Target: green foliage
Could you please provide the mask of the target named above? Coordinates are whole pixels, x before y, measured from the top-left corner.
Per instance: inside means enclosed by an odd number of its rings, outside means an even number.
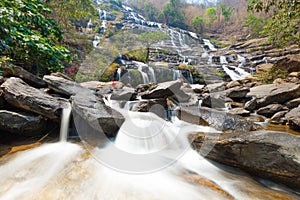
[[[248,11],[254,11],[259,12],[263,11],[267,13],[272,12],[273,14],[272,18],[266,26],[263,32],[268,35],[271,42],[272,42],[278,46],[283,46],[292,43],[300,44],[300,22],[299,24],[300,16],[300,5],[299,0],[290,0],[286,1],[280,0],[248,0]]]
[[[249,14],[248,13],[247,18],[243,25],[245,27],[249,27],[252,31],[252,32],[255,37],[259,36],[264,27],[266,23],[264,19],[257,17],[253,14]]]
[[[114,79],[114,76],[116,71],[119,66],[120,65],[116,63],[112,63],[104,72],[102,76],[101,77],[100,81],[107,82],[108,82]]]
[[[181,7],[180,2],[179,0],[172,0],[164,7],[163,11],[159,17],[162,22],[164,22],[169,25],[174,27],[185,28],[186,26],[184,23],[185,18],[184,14],[179,8]]]
[[[195,31],[201,34],[202,32],[203,34],[204,19],[201,17],[196,16],[196,17],[193,18],[192,24],[194,28]]]
[[[154,7],[153,4],[145,2],[144,5],[144,9],[143,9],[145,17],[149,20],[152,21],[156,21],[158,20],[159,10],[158,12],[157,8]]]
[[[215,7],[209,7],[211,8],[207,8],[206,11],[206,15],[209,19],[208,25],[209,24],[210,26],[217,18],[217,14],[216,16],[217,10],[217,8]]]
[[[147,62],[147,56],[146,58],[147,52],[147,50],[145,49],[137,49],[129,52],[125,52],[125,56],[126,55],[128,59],[133,60],[134,60],[141,62],[145,62],[143,63]]]
[[[232,7],[228,7],[227,9],[225,4],[220,4],[221,11],[223,16],[224,16],[225,20],[225,22],[228,22],[231,16],[233,11],[234,11],[234,8]]]
[[[256,74],[254,76],[257,81],[264,83],[262,84],[271,84],[273,83],[275,79],[280,78],[284,79],[287,78],[288,74],[288,71],[286,70],[276,69],[278,68],[274,67],[270,70],[261,72],[262,73]]]
[[[156,31],[154,32],[145,32],[138,35],[138,40],[142,42],[142,44],[144,44],[147,46],[145,47],[149,47],[153,44],[161,41],[170,39],[168,34],[162,31]]]
[[[9,57],[17,64],[24,66],[47,68],[51,71],[60,71],[63,67],[62,60],[70,61],[70,56],[69,51],[64,47],[60,45],[57,45],[57,42],[62,40],[62,31],[58,26],[53,19],[47,18],[44,16],[51,13],[50,9],[46,7],[42,0],[1,0],[0,5],[0,55],[5,55]]]

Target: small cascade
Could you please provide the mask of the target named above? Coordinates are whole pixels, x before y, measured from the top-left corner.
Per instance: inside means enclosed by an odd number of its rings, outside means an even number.
[[[90,18],[87,24],[87,28],[86,26],[87,30],[87,32],[90,33],[92,28],[93,23],[92,25],[92,19]]]
[[[225,56],[220,56],[220,63],[223,64],[228,64],[227,60]]]
[[[93,46],[96,48],[100,42],[100,37],[99,36],[95,36],[93,42]]]
[[[207,47],[211,50],[209,51],[216,51],[217,50],[214,46],[209,40],[205,39],[203,39],[204,43],[204,45],[209,46]]]
[[[154,69],[152,67],[148,66],[149,71],[151,76],[150,76],[152,84],[153,83],[157,83],[157,82]]]
[[[121,76],[122,70],[123,69],[119,68],[117,70],[117,80],[120,81],[121,80]]]
[[[191,72],[190,71],[186,72],[188,73],[188,80],[190,84],[193,84],[193,77]]]
[[[176,79],[182,78],[182,72],[180,70],[176,69],[172,69],[173,75],[173,80],[178,80]]]
[[[140,64],[138,67],[138,70],[141,74],[143,79],[143,83],[145,84],[149,84],[149,79],[147,73],[146,73],[142,71],[143,69],[143,68]]]
[[[72,109],[70,104],[68,107],[69,108],[64,108],[62,112],[61,120],[60,135],[60,140],[61,142],[65,142],[67,141],[68,133],[69,124],[70,120],[71,113]]]
[[[247,72],[243,69],[238,67],[232,66],[229,67],[233,69],[234,70],[228,69],[230,68],[225,65],[222,65],[223,69],[227,75],[229,75],[232,80],[238,80],[242,79],[242,78],[247,76],[251,74]]]

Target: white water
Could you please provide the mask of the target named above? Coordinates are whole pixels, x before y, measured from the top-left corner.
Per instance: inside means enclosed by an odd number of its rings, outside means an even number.
[[[115,199],[119,200],[136,199],[172,199],[179,200],[186,199],[190,200],[207,199],[229,199],[201,181],[198,184],[191,184],[183,177],[190,176],[212,181],[209,185],[214,185],[239,200],[265,199],[266,192],[272,193],[276,192],[262,186],[245,174],[237,171],[225,171],[209,162],[190,148],[187,139],[187,134],[193,132],[209,132],[216,133],[215,129],[188,124],[175,118],[173,123],[167,122],[151,113],[144,113],[130,112],[118,109],[126,117],[126,121],[121,128],[114,144],[109,142],[105,148],[91,148],[83,149],[80,145],[68,143],[47,144],[37,148],[19,153],[0,166],[0,199],[9,200],[21,199],[25,200],[30,199],[70,199],[74,200],[91,199]],[[137,167],[141,169],[161,166],[152,172],[135,174],[125,172],[126,167]],[[103,163],[103,158],[120,164],[117,169],[108,162]],[[126,152],[134,158],[124,156]],[[108,102],[109,105],[115,106],[114,102]],[[87,154],[88,150],[92,156]]]
[[[173,75],[173,80],[177,80],[177,79],[182,77],[182,74],[180,70],[176,69],[172,69]]]
[[[205,39],[203,39],[205,45],[207,45],[211,51],[216,51],[217,50],[214,46],[209,40]]]
[[[93,41],[93,45],[95,49],[96,48],[100,42],[100,37],[99,36],[95,36]]]
[[[229,67],[235,69],[233,70],[230,69],[225,65],[222,66],[226,74],[228,74],[232,80],[239,80],[251,74],[247,72],[243,69],[238,67],[232,66]]]
[[[220,56],[220,63],[223,64],[228,64],[228,63],[225,56]]]
[[[61,142],[65,142],[67,141],[68,133],[69,123],[72,109],[70,104],[68,108],[64,108],[62,114],[61,119],[60,136],[60,140]]]
[[[153,68],[149,66],[148,68],[151,76],[151,79],[152,83],[157,83],[155,72]]]

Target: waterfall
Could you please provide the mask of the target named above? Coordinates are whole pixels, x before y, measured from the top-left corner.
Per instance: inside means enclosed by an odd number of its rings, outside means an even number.
[[[225,56],[220,56],[220,63],[223,64],[228,64],[228,63]]]
[[[205,39],[203,39],[205,45],[207,45],[211,51],[216,51],[217,50],[214,46],[209,40]]]
[[[60,140],[61,142],[65,142],[67,141],[68,133],[69,124],[70,120],[71,113],[72,109],[70,104],[68,108],[64,108],[62,112],[61,120],[60,135]]]
[[[138,70],[141,74],[143,79],[143,83],[145,84],[149,84],[149,80],[148,75],[144,72],[142,70],[142,66],[138,66]]]
[[[100,42],[100,37],[99,36],[95,36],[93,41],[93,45],[95,49],[96,48]]]
[[[193,84],[193,77],[191,72],[190,71],[186,72],[188,73],[188,77],[190,85],[191,84]]]
[[[226,65],[221,66],[223,67],[223,69],[227,75],[229,75],[232,80],[238,80],[242,79],[242,78],[247,76],[251,74],[247,72],[243,69],[238,67],[232,66],[229,67],[234,69],[233,70],[229,69]]]
[[[119,68],[117,70],[117,80],[120,81],[121,80],[121,76],[122,70],[123,69]]]
[[[176,69],[172,69],[173,75],[173,80],[177,80],[177,79],[182,77],[182,74],[180,70]]]
[[[151,79],[152,83],[157,83],[157,82],[154,69],[152,67],[148,66],[149,71],[151,76]]]
[[[87,24],[87,32],[90,33],[91,32],[92,24],[92,19],[90,18]]]

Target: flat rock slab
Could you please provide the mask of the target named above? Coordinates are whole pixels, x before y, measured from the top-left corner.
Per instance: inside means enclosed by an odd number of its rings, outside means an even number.
[[[18,113],[10,111],[4,110],[0,110],[0,130],[6,131],[12,133],[20,135],[28,136],[32,136],[39,135],[43,134],[45,130],[47,127],[47,121],[43,119],[43,117],[27,113]]]
[[[255,132],[233,135],[223,134],[222,136],[208,135],[204,136],[202,133],[194,135],[194,139],[192,146],[201,154],[214,161],[242,169],[254,175],[261,177],[270,179],[276,182],[280,182],[288,186],[296,189],[300,189],[300,137],[295,135],[285,133],[268,131],[259,131]]]
[[[88,89],[73,81],[66,79],[62,77],[54,76],[44,76],[43,80],[47,83],[49,88],[60,94],[66,95],[67,96],[71,96],[84,91],[88,90]]]
[[[286,83],[282,84],[275,84],[263,85],[251,88],[250,91],[247,95],[252,97],[256,97],[257,106],[258,108],[266,106],[273,103],[277,103],[282,104],[292,99],[298,98],[300,95],[300,86],[299,84],[289,83]]]
[[[64,99],[59,98],[55,98],[49,95],[42,91],[30,86],[23,81],[19,78],[12,77],[2,84],[1,88],[3,91],[4,98],[6,102],[15,107],[18,108],[39,114],[53,120],[58,120],[60,117],[62,109],[68,107],[69,103]]]

